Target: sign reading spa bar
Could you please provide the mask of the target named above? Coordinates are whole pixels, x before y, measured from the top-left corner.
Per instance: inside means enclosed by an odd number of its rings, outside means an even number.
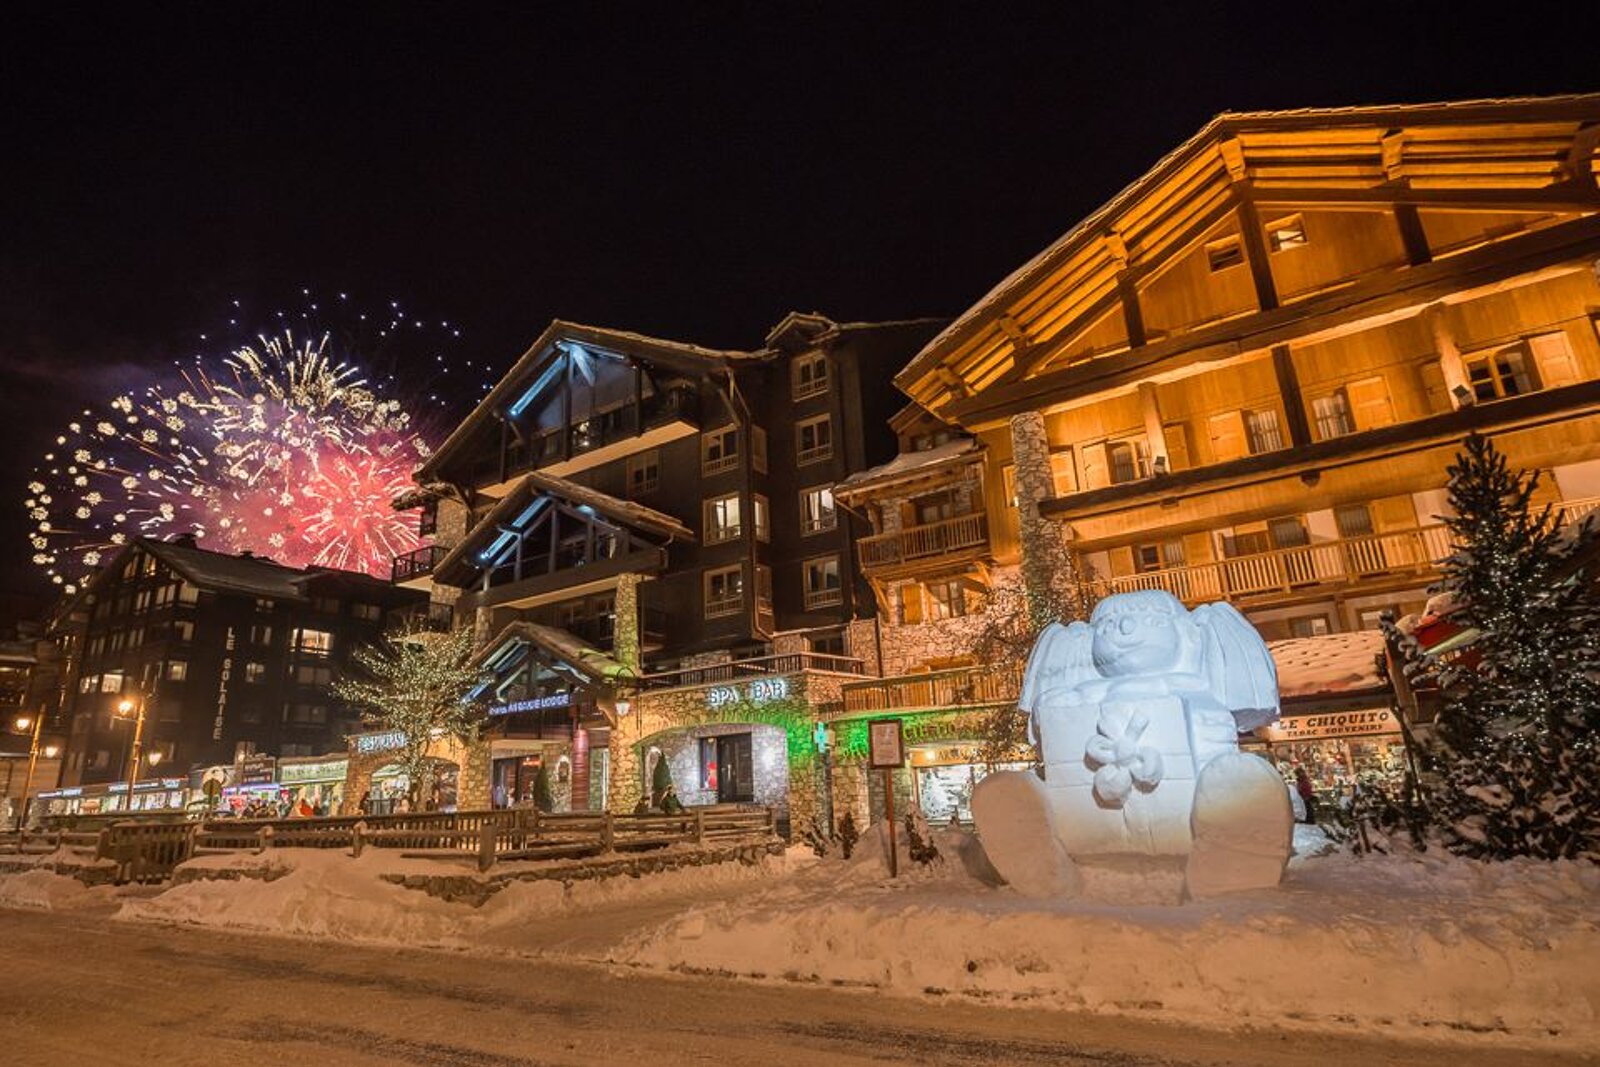
[[[1300,716],[1287,716],[1263,729],[1260,734],[1266,741],[1289,741],[1400,733],[1400,726],[1390,709],[1365,709],[1342,712]]]

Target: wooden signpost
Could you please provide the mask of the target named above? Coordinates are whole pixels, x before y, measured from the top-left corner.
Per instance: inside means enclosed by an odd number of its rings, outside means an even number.
[[[869,768],[883,771],[885,810],[888,828],[889,860],[890,874],[892,878],[898,875],[897,835],[893,796],[893,771],[905,764],[903,725],[900,719],[869,720],[868,727],[869,753]]]

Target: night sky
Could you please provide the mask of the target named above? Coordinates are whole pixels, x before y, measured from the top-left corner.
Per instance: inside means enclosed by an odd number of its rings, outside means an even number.
[[[991,4],[551,4],[496,8],[459,5],[145,5],[9,16],[1,75],[6,153],[0,236],[0,414],[14,458],[0,477],[0,590],[38,590],[21,502],[29,468],[72,413],[191,353],[240,298],[255,307],[292,306],[302,288],[347,292],[462,323],[461,356],[503,370],[554,316],[724,347],[754,347],[788,309],[817,310],[842,320],[954,315],[1219,112],[1590,91],[1600,88],[1594,49],[1600,15],[1579,26],[1586,3],[1564,3],[1553,21],[1509,2],[1489,21],[1467,4],[1275,5],[1277,19],[1227,14],[1219,4],[1180,17],[1161,5],[1057,3],[1036,8]],[[482,375],[434,381],[428,368],[401,369],[419,385],[477,389]]]

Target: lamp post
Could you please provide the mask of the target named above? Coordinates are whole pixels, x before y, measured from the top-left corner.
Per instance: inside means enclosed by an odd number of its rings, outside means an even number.
[[[24,826],[31,787],[41,749],[41,735],[44,718],[43,714],[19,716],[15,721],[15,725],[18,730],[31,730],[28,768],[17,819],[17,828],[19,832]],[[45,747],[47,758],[53,758],[55,754],[55,745]]]
[[[145,701],[125,698],[117,705],[117,715],[125,720],[134,715],[135,729],[130,755],[130,764],[127,794],[127,809],[131,813],[133,809],[133,797],[142,751],[142,733],[145,720]]]

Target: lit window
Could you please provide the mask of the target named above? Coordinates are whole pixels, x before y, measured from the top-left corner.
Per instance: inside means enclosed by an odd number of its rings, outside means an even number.
[[[263,624],[253,624],[251,628],[251,643],[261,645],[270,645],[272,642],[272,626]]]
[[[247,662],[245,666],[244,680],[250,684],[259,684],[265,681],[266,668],[264,664],[257,662]]]
[[[739,495],[735,493],[708,499],[704,502],[704,543],[714,544],[738,538],[742,533]]]
[[[174,682],[184,682],[187,677],[187,665],[185,661],[174,660],[167,663],[165,674],[166,680]]]
[[[1257,454],[1279,450],[1284,447],[1278,416],[1275,410],[1268,409],[1244,412],[1248,447],[1251,454]]]
[[[194,622],[187,620],[175,620],[172,625],[173,636],[176,641],[183,642],[188,642],[193,639],[194,629]]]
[[[102,693],[122,693],[125,677],[124,673],[120,671],[111,671],[102,675],[100,679],[100,689]]]
[[[1342,389],[1326,396],[1313,399],[1312,406],[1319,440],[1326,440],[1353,433],[1354,427],[1348,396]]]
[[[1267,233],[1269,249],[1273,253],[1304,246],[1308,243],[1302,217],[1298,214],[1271,222],[1267,226]]]
[[[743,608],[743,567],[735,566],[706,572],[704,577],[705,617],[710,618],[738,614]]]
[[[810,534],[830,530],[836,528],[837,516],[832,489],[824,486],[802,491],[800,495],[800,509],[802,534]]]
[[[797,463],[802,465],[823,460],[832,457],[833,447],[830,417],[825,415],[802,421],[796,425],[796,439]]]
[[[626,476],[629,496],[634,497],[655,491],[659,486],[659,451],[653,449],[628,457]]]
[[[958,578],[926,583],[928,618],[936,620],[963,616],[967,614],[967,604],[964,585]]]
[[[757,426],[751,426],[750,431],[752,468],[757,473],[766,474],[768,470],[767,434],[764,428]]]
[[[1244,263],[1244,254],[1240,239],[1236,236],[1206,244],[1206,250],[1209,267],[1213,274]]]
[[[840,560],[838,556],[828,556],[804,562],[803,569],[805,606],[807,610],[840,604],[843,600],[840,573]]]
[[[770,540],[769,508],[767,498],[760,494],[752,494],[752,506],[755,536],[759,541],[766,542]]]
[[[738,435],[736,426],[731,426],[702,435],[702,449],[703,471],[704,475],[711,475],[735,469],[738,463]]]
[[[796,359],[792,365],[793,399],[797,400],[825,393],[829,390],[828,364],[825,356],[821,353],[813,353]]]
[[[1477,400],[1486,401],[1526,394],[1538,389],[1521,345],[1468,357],[1464,361],[1469,383]]]
[[[1158,543],[1139,545],[1134,547],[1134,560],[1137,571],[1146,573],[1184,566],[1185,558],[1181,541],[1170,540]]]
[[[303,628],[295,628],[293,644],[295,651],[302,654],[326,656],[332,652],[333,636],[330,632]]]
[[[1107,443],[1106,448],[1112,484],[1121,484],[1149,477],[1149,461],[1147,444],[1141,439]]]

